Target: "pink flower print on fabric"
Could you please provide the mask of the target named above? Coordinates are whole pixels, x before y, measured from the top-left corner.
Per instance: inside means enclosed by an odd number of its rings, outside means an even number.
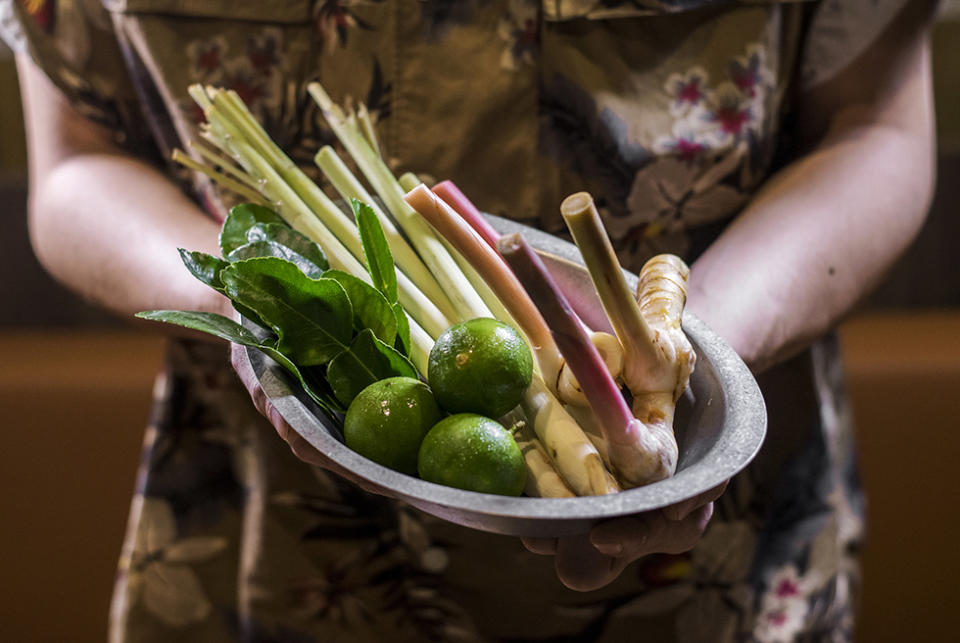
[[[223,36],[217,36],[212,38],[192,41],[186,46],[186,51],[190,64],[190,72],[193,79],[208,83],[219,81],[221,76],[225,58],[229,49],[227,41]]]
[[[717,142],[721,145],[728,144],[734,140],[738,140],[744,136],[749,128],[755,124],[757,120],[755,112],[752,108],[749,100],[733,83],[727,82],[722,84],[714,91],[710,92],[708,103],[709,107],[705,117],[714,126],[713,133],[717,138]]]
[[[777,571],[770,580],[767,590],[762,599],[761,610],[757,618],[754,636],[761,643],[789,643],[796,640],[797,635],[803,631],[809,608],[810,591],[814,584],[810,578],[801,577],[796,567],[790,564]]]
[[[347,0],[326,0],[315,5],[315,24],[324,50],[328,52],[335,50],[338,46],[342,47],[346,44],[349,33],[352,29],[359,28],[366,30],[373,30],[372,26],[360,18],[350,6],[356,3]],[[371,0],[376,3],[383,0]]]
[[[510,0],[508,7],[508,12],[500,21],[498,25],[498,35],[508,44],[501,56],[501,68],[511,71],[516,71],[523,65],[529,66],[534,64],[539,50],[539,31],[536,5],[525,0]]]
[[[743,57],[735,58],[729,65],[729,75],[731,80],[741,93],[751,98],[756,97],[761,90],[772,87],[773,81],[772,75],[766,64],[765,50],[759,44],[748,45],[747,54]]]
[[[276,28],[264,28],[261,32],[251,35],[247,43],[246,56],[252,67],[260,74],[271,74],[275,68],[283,68],[284,60],[280,53],[282,48],[282,32]]]
[[[699,105],[705,100],[709,81],[708,73],[701,66],[696,66],[683,73],[674,73],[669,76],[664,86],[666,93],[671,97],[670,112],[675,117],[683,116]]]

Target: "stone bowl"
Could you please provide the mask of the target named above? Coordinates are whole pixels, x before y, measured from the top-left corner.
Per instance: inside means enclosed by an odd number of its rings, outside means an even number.
[[[696,367],[685,395],[679,400],[674,424],[680,452],[676,475],[664,480],[611,495],[556,499],[501,496],[471,492],[435,484],[388,469],[346,448],[339,430],[277,364],[255,349],[247,349],[241,368],[253,370],[271,401],[287,422],[312,445],[373,488],[438,517],[469,528],[513,536],[550,537],[584,534],[601,521],[657,509],[697,496],[737,474],[754,458],[766,433],[766,412],[762,395],[750,371],[734,351],[694,315],[685,312],[682,325],[697,353]],[[538,250],[557,281],[586,322],[598,330],[607,326],[593,287],[581,261],[578,249],[571,243],[529,227],[492,216],[491,223],[503,233],[521,232],[530,244]],[[633,288],[637,276],[626,273]]]

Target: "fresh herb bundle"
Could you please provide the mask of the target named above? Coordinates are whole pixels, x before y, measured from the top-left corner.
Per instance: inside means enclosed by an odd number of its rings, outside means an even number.
[[[350,203],[359,234],[370,282],[343,271],[331,269],[321,246],[289,226],[276,212],[257,204],[243,204],[233,207],[223,225],[219,239],[222,257],[180,249],[182,261],[193,276],[230,299],[238,313],[261,329],[257,333],[221,314],[195,311],[157,310],[138,313],[138,317],[186,327],[262,351],[296,377],[310,398],[330,414],[342,413],[362,389],[378,380],[396,376],[419,377],[419,373],[408,357],[410,349],[409,321],[399,301],[394,261],[376,214],[367,204],[353,198]]]

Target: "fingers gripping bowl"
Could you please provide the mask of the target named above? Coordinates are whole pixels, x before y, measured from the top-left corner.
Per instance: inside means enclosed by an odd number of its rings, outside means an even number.
[[[307,441],[367,486],[446,520],[466,527],[513,536],[550,537],[585,533],[599,521],[661,508],[696,496],[724,482],[744,468],[760,449],[766,430],[766,413],[760,390],[748,369],[734,352],[700,320],[686,312],[682,324],[697,353],[697,363],[687,391],[678,403],[675,424],[680,456],[676,473],[667,479],[611,495],[568,498],[507,497],[460,490],[408,476],[379,465],[345,447],[339,431],[307,397],[283,369],[255,349],[246,349],[238,367],[251,370],[280,414]],[[520,232],[537,249],[555,279],[585,321],[594,321],[602,310],[575,246],[551,235],[498,217],[488,218],[500,233]],[[628,282],[635,287],[636,275],[628,275]]]

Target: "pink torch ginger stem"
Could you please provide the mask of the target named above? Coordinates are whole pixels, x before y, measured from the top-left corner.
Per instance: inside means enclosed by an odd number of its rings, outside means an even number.
[[[467,222],[491,248],[496,249],[500,235],[483,216],[479,210],[452,181],[446,180],[434,186],[431,190]]]
[[[591,341],[569,303],[558,287],[541,259],[519,234],[510,234],[499,239],[498,248],[544,318],[550,320],[550,329],[557,346],[576,378],[599,422],[606,439],[621,444],[636,442],[636,432],[642,429],[642,424],[634,418],[627,404],[598,351]]]

